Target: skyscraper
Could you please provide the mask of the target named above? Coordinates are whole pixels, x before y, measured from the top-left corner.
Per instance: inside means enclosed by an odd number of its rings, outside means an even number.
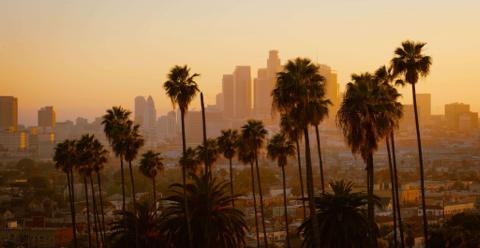
[[[12,131],[17,131],[18,127],[18,99],[12,96],[0,96],[0,132],[3,128],[3,130]]]
[[[51,106],[47,106],[43,108],[42,107],[39,111],[38,109],[38,127],[55,127],[56,121],[56,114],[54,108]]]
[[[156,110],[154,101],[152,97],[150,95],[147,100],[145,110],[144,108],[143,121],[143,126],[146,128],[154,128],[156,125]]]
[[[224,107],[223,114],[225,118],[233,118],[234,116],[234,100],[233,91],[234,93],[233,86],[233,75],[223,75],[222,82],[222,87],[223,103]]]
[[[233,96],[234,108],[233,110],[235,119],[246,119],[251,118],[252,114],[252,89],[251,66],[237,66],[233,73]]]
[[[421,109],[418,114],[419,114],[419,124],[421,125],[425,125],[429,124],[430,120],[431,112],[431,94],[416,94],[417,104]]]
[[[279,52],[275,50],[271,50],[269,53],[269,57],[267,60],[267,68],[258,69],[258,76],[254,80],[254,93],[253,91],[254,100],[253,117],[259,119],[267,118],[271,117],[271,112],[272,98],[271,93],[274,87],[277,78],[276,74],[282,70],[281,62],[279,58]]]
[[[224,102],[223,93],[220,93],[216,95],[216,104],[217,106],[220,110],[221,111],[223,112],[224,110]]]
[[[460,121],[459,117],[463,114],[467,114],[471,113],[470,110],[470,105],[461,103],[454,103],[450,104],[446,104],[445,107],[445,118],[447,123],[447,127],[450,128],[455,128],[455,129],[460,127]]]
[[[134,120],[135,124],[143,125],[143,118],[144,112],[146,108],[147,102],[145,97],[143,96],[137,96],[135,99],[135,113]]]

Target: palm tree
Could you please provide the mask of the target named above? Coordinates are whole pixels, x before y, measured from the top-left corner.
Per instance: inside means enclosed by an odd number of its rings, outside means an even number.
[[[223,130],[221,130],[221,136],[217,138],[217,143],[219,148],[219,152],[223,154],[223,156],[227,159],[229,159],[230,165],[230,176],[231,196],[233,196],[234,195],[233,190],[233,177],[232,160],[235,156],[237,152],[237,141],[239,137],[238,135],[238,131],[234,129],[235,130],[229,129]],[[235,204],[233,200],[232,203],[232,208],[235,209]]]
[[[153,150],[148,150],[146,153],[142,154],[142,157],[140,161],[140,165],[139,169],[143,175],[152,180],[153,184],[154,197],[154,201],[153,202],[156,209],[156,194],[155,179],[158,173],[159,172],[163,172],[164,170],[163,157],[161,157],[161,153],[157,153]]]
[[[310,205],[309,203],[310,213],[315,213],[315,194],[313,182],[313,174],[310,150],[310,143],[308,133],[309,126],[318,124],[325,116],[322,110],[325,104],[324,93],[323,77],[318,73],[319,67],[313,64],[310,59],[304,58],[298,58],[287,61],[283,71],[278,73],[276,84],[272,92],[273,99],[272,104],[272,113],[280,112],[281,115],[288,115],[304,133],[305,141],[305,151],[307,179],[307,189]],[[320,246],[320,235],[318,227],[318,223],[316,215],[310,215],[312,216],[315,245],[316,247]]]
[[[399,128],[399,122],[403,115],[403,105],[396,100],[401,96],[397,91],[392,85],[395,80],[395,85],[404,85],[404,81],[400,79],[396,79],[392,72],[393,69],[391,67],[387,69],[386,65],[381,67],[375,71],[375,77],[378,83],[384,87],[387,92],[390,96],[391,104],[394,104],[395,111],[392,111],[391,114],[393,114],[390,119],[391,123],[390,128],[390,135],[392,142],[393,142],[394,131]],[[397,236],[396,232],[397,230],[396,217],[395,210],[397,210],[398,217],[401,242],[401,247],[405,247],[400,207],[399,200],[397,179],[398,177],[396,168],[396,164],[394,144],[392,143],[393,167],[391,159],[389,139],[388,134],[387,135],[386,140],[391,178],[392,190],[393,213],[394,221],[394,238],[395,248],[397,245]]]
[[[190,104],[194,99],[199,91],[198,85],[195,81],[196,76],[197,77],[201,75],[195,73],[190,76],[190,68],[186,65],[182,67],[177,65],[172,68],[167,76],[167,81],[163,85],[167,95],[171,100],[172,105],[174,110],[178,104],[181,112],[182,132],[183,154],[186,154],[186,144],[185,127],[184,118]],[[186,200],[184,209],[186,212],[187,227],[188,237],[190,242],[189,246],[193,248],[192,239],[192,235],[190,225],[190,216],[188,212],[188,203]],[[187,194],[186,183],[186,170],[187,169],[183,168],[183,175],[184,195],[185,199]]]
[[[258,163],[258,154],[259,150],[263,147],[268,132],[265,130],[263,122],[257,120],[251,119],[246,121],[248,123],[242,126],[241,137],[244,141],[250,148],[253,151],[256,167],[258,183],[259,187],[260,203],[262,219],[263,232],[264,232],[265,245],[267,246],[268,242],[267,237],[265,225],[265,217],[263,207],[263,197],[261,187],[261,182]]]
[[[285,173],[285,166],[288,165],[288,157],[295,157],[296,151],[295,147],[292,142],[288,141],[283,134],[276,134],[269,142],[267,149],[267,157],[272,160],[277,160],[278,165],[282,168],[283,181],[284,201],[284,211],[286,227],[287,237],[287,244],[290,248],[290,240],[288,223],[287,204],[286,184]]]
[[[126,206],[125,197],[126,196],[125,192],[124,173],[123,162],[125,155],[125,147],[118,145],[113,147],[113,141],[119,139],[119,131],[124,124],[128,121],[131,111],[125,109],[120,106],[113,106],[112,109],[108,109],[106,114],[102,116],[102,125],[104,125],[104,132],[108,141],[109,141],[112,147],[113,152],[115,153],[116,157],[120,159],[122,183],[122,208],[123,216],[125,217],[126,212],[125,204]],[[124,220],[124,232],[125,232],[124,236],[127,236],[127,227],[126,218]],[[128,238],[125,243],[128,247]]]
[[[204,174],[200,177],[192,173],[192,178],[193,182],[187,185],[187,198],[180,192],[173,188],[183,188],[182,184],[174,184],[170,185],[171,191],[174,194],[164,199],[173,202],[170,206],[165,209],[163,217],[165,221],[161,231],[166,233],[169,243],[175,247],[184,247],[188,245],[188,232],[184,229],[188,228],[187,221],[184,214],[184,201],[189,201],[191,215],[191,223],[193,230],[193,242],[198,247],[204,247],[208,244],[212,247],[226,248],[231,247],[235,248],[245,246],[245,232],[248,228],[244,219],[244,215],[241,211],[230,208],[231,202],[240,195],[228,196],[225,189],[229,183],[225,181],[217,181],[217,179]],[[211,215],[211,219],[205,218],[208,212],[207,208],[210,208]],[[209,188],[209,202],[206,201],[207,187]]]
[[[296,148],[299,172],[299,174],[301,193],[302,199],[305,198],[304,193],[304,189],[302,175],[301,163],[300,152],[299,141],[302,137],[302,130],[298,128],[292,120],[291,118],[290,118],[286,115],[282,115],[280,124],[281,130],[282,133],[292,142],[296,142]],[[302,201],[303,205],[304,218],[306,218],[307,217],[306,212],[306,208],[305,201]]]
[[[130,173],[131,187],[132,197],[133,199],[134,213],[136,213],[136,197],[135,192],[133,175],[132,162],[134,160],[138,157],[139,150],[143,147],[145,142],[143,138],[140,134],[139,125],[134,125],[134,123],[130,120],[125,123],[126,124],[121,126],[118,132],[118,139],[113,140],[112,147],[121,147],[125,150],[124,157],[127,162],[128,160]],[[138,243],[138,239],[136,239],[136,247],[139,247]],[[138,226],[136,227],[137,233],[137,238],[138,236]]]
[[[76,144],[76,158],[78,162],[77,166],[77,170],[79,174],[83,176],[84,182],[86,202],[87,216],[87,227],[89,239],[89,244],[91,248],[92,245],[91,240],[91,236],[89,216],[89,210],[90,208],[88,198],[88,187],[87,178],[91,179],[94,172],[93,166],[94,160],[93,144],[95,137],[94,135],[84,134],[81,138]],[[95,227],[95,234],[97,247],[101,246],[99,244],[97,222],[95,211],[94,207],[94,214],[93,212]],[[94,204],[92,205],[96,206],[94,194],[93,183],[91,183],[92,192]]]
[[[420,77],[425,78],[429,75],[431,66],[433,61],[431,57],[423,54],[422,55],[423,49],[426,43],[407,40],[407,41],[402,42],[401,47],[396,48],[394,52],[394,57],[390,62],[393,69],[393,75],[400,75],[404,76],[406,82],[412,86],[413,103],[414,107],[416,129],[417,135],[417,140],[419,153],[422,201],[422,209],[424,213],[426,212],[424,178],[423,158],[422,151],[417,108],[415,84],[417,83]],[[424,223],[425,247],[429,248],[428,237],[428,224],[426,215],[423,215]]]
[[[104,214],[103,199],[102,194],[101,179],[100,175],[101,171],[103,171],[105,166],[108,162],[108,157],[109,151],[105,149],[104,148],[102,144],[97,140],[99,139],[95,139],[93,144],[94,158],[95,160],[93,164],[93,169],[94,171],[97,175],[99,191],[101,209],[102,219],[102,227],[103,233],[104,247],[107,247],[105,228]],[[98,214],[97,206],[95,204],[95,210],[96,208]]]
[[[111,234],[108,239],[113,243],[112,248],[121,248],[126,247],[125,245],[128,239],[134,239],[136,236],[136,223],[138,223],[139,229],[139,247],[143,248],[158,247],[169,247],[166,241],[164,234],[160,232],[162,222],[160,216],[156,215],[156,208],[147,201],[137,203],[137,210],[136,214],[128,210],[125,217],[118,221],[114,221],[111,225]],[[127,237],[125,235],[123,223],[127,222]]]
[[[186,170],[186,171],[189,175],[192,174],[196,174],[200,171],[202,162],[201,161],[197,155],[196,150],[190,146],[186,149],[186,153],[180,157],[179,162],[182,167],[182,170]]]
[[[320,247],[368,248],[372,245],[369,233],[371,228],[378,229],[377,225],[371,225],[364,207],[367,203],[369,196],[364,192],[360,192],[352,193],[352,182],[346,182],[342,180],[329,183],[333,190],[333,194],[325,192],[316,198],[316,214],[319,221],[319,227],[322,238]],[[311,216],[296,230],[298,234],[303,233],[304,239],[302,247],[314,247],[313,222]],[[379,198],[375,196],[374,201],[376,205],[380,206]]]
[[[378,143],[385,137],[391,128],[392,113],[396,110],[393,105],[390,96],[385,89],[385,87],[380,86],[374,76],[369,73],[365,73],[360,75],[353,74],[351,76],[353,83],[348,83],[343,102],[337,114],[337,125],[342,129],[346,143],[350,146],[353,154],[360,154],[367,166],[368,190],[369,197],[368,208],[368,215],[372,225],[375,225],[374,218],[373,171],[374,171],[373,162],[373,154],[378,148]],[[372,243],[372,247],[377,248],[376,239],[377,234],[371,233]]]
[[[74,242],[75,248],[77,247],[77,240],[75,226],[76,228],[75,211],[74,191],[72,188],[70,174],[73,169],[74,163],[75,144],[76,140],[69,140],[67,139],[63,142],[58,144],[55,149],[55,153],[53,159],[55,163],[55,167],[62,170],[67,176],[68,189],[69,195],[71,212],[73,231]]]
[[[205,152],[204,145],[198,145],[195,150],[196,156],[197,156],[197,160],[202,164],[206,164],[209,171],[211,170],[212,165],[214,165],[220,158],[220,149],[216,139],[210,138],[206,139],[207,145],[207,153],[208,159],[206,162],[205,156]]]
[[[414,222],[405,222],[403,227],[405,231],[406,236],[405,241],[406,245],[411,248],[415,245],[415,234],[417,233],[418,225]],[[425,238],[424,240],[426,240]]]
[[[255,223],[257,238],[257,247],[260,247],[260,239],[258,223],[257,205],[256,202],[255,179],[254,181],[254,170],[253,165],[255,161],[255,155],[254,150],[250,148],[249,144],[239,137],[237,140],[237,145],[236,145],[238,153],[238,159],[240,163],[241,161],[244,165],[249,164],[251,168],[252,188],[253,201],[254,205]],[[261,187],[260,183],[258,187]]]

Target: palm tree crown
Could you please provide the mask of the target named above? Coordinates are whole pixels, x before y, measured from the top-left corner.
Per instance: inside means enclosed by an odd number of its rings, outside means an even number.
[[[221,134],[222,135],[217,138],[217,142],[219,150],[219,152],[223,154],[223,156],[227,159],[233,159],[235,156],[237,152],[237,141],[239,137],[238,135],[238,131],[234,129],[235,130],[229,129],[225,129],[227,130],[221,130]]]
[[[141,155],[143,156],[141,157],[139,169],[143,175],[150,179],[152,179],[156,177],[158,173],[159,172],[163,172],[164,170],[163,157],[161,157],[161,153],[157,153],[153,150],[149,150],[145,153]]]
[[[202,162],[201,161],[197,155],[197,154],[194,148],[190,147],[189,146],[186,150],[186,154],[183,154],[181,158],[180,156],[179,162],[181,166],[182,164],[182,170],[184,167],[187,173],[188,171],[188,174],[195,174],[199,172],[200,171]]]
[[[177,65],[172,68],[167,76],[167,81],[163,85],[164,90],[165,88],[166,93],[171,100],[174,110],[178,104],[180,109],[183,113],[187,113],[189,104],[193,101],[196,96],[196,94],[200,91],[196,82],[195,83],[195,78],[201,75],[196,73],[190,76],[190,69],[187,65],[183,66],[180,66]]]
[[[220,154],[220,148],[217,143],[217,140],[212,138],[208,138],[206,142],[207,142],[207,147],[208,165],[209,171],[211,171],[211,167],[220,159],[221,152]],[[198,160],[203,164],[205,163],[205,156],[204,145],[202,144],[197,146],[195,150],[196,154]]]
[[[285,136],[282,134],[275,134],[272,139],[270,139],[269,143],[267,146],[267,157],[273,161],[276,160],[280,168],[281,167],[285,166],[288,164],[288,160],[289,156],[294,158],[296,154],[296,150],[295,145],[291,142],[286,140]]]
[[[423,48],[428,43],[419,42],[415,42],[409,40],[402,42],[401,47],[396,48],[393,55],[395,56],[391,61],[391,65],[393,69],[393,76],[402,75],[405,77],[405,81],[410,84],[416,84],[420,77],[424,77],[428,76],[430,72],[430,68],[434,60],[429,56],[422,54]]]

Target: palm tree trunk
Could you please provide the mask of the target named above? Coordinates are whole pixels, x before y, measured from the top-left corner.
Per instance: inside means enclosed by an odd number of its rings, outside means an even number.
[[[325,191],[324,184],[325,186],[324,181],[323,166],[321,152],[321,145],[319,136],[318,125],[315,125],[317,141],[317,145],[319,157],[319,168],[320,172],[321,182],[322,193],[326,192]]]
[[[265,218],[263,206],[263,198],[262,193],[260,176],[257,156],[257,151],[255,151],[255,159],[257,174],[257,178],[259,187],[260,202],[262,219],[262,223],[264,235],[265,244],[265,248],[268,248],[268,239],[265,226]]]
[[[105,230],[104,212],[103,202],[102,193],[101,181],[100,177],[100,173],[97,173],[99,188],[100,198],[102,218],[102,226],[104,241],[105,241],[104,246],[107,247],[106,233]]]
[[[423,219],[425,248],[429,248],[428,237],[428,225],[426,211],[425,195],[424,176],[424,170],[423,159],[421,141],[419,126],[417,107],[416,99],[416,95],[415,84],[411,84],[412,86],[413,102],[414,106],[415,120],[417,136],[417,140],[419,153],[420,169],[421,185],[422,201],[422,205]]]
[[[88,191],[86,177],[84,177],[84,181],[85,191],[86,200],[87,218],[87,227],[89,242],[89,247],[91,248],[92,246],[91,234],[90,229],[90,225],[89,210],[88,193]]]
[[[394,134],[392,131],[391,135],[392,151],[393,164],[395,181],[395,188],[397,209],[397,213],[399,224],[400,235],[401,241],[401,247],[404,248],[405,246],[404,234],[403,230],[401,214],[399,197],[398,186],[398,177],[396,164],[395,145]]]
[[[389,139],[387,135],[386,141],[389,164],[390,174],[391,179],[391,183],[392,187],[391,186],[392,202],[392,208],[394,227],[394,247],[396,248],[398,247],[397,234],[396,212],[396,208],[395,193],[394,188],[395,182],[393,174],[393,168],[391,158],[391,154],[390,150]]]
[[[122,185],[122,196],[123,200],[122,205],[124,228],[124,234],[126,245],[127,248],[128,246],[128,237],[127,229],[126,210],[126,201],[125,199],[126,195],[125,190],[124,173],[123,162],[123,158],[120,158],[121,166]]]
[[[92,177],[90,177],[90,181],[92,193],[93,203],[93,213],[95,228],[95,235],[96,239],[97,247],[100,247],[98,236],[98,231],[99,229],[97,223],[97,219],[98,217],[96,209],[96,202],[94,189]],[[102,245],[103,243],[103,236],[102,238]]]
[[[206,189],[206,202],[209,203],[209,176],[210,178],[209,171],[208,150],[207,144],[206,125],[205,110],[204,106],[203,93],[200,93],[201,102],[202,114],[203,131],[204,145],[204,153],[205,167],[206,185],[205,183]],[[208,219],[206,227],[206,232],[208,232],[210,228],[211,215],[211,211],[210,207],[207,207],[207,215]],[[210,245],[209,239],[207,239],[206,248]]]
[[[74,223],[75,223],[74,218],[75,220],[75,212],[73,207],[74,203],[74,201],[72,197],[72,189],[70,183],[70,177],[68,171],[67,174],[66,172],[67,176],[68,189],[69,195],[70,205],[72,220],[73,235],[74,239],[74,247],[77,248],[76,235],[76,229]]]
[[[232,164],[232,160],[230,157],[229,161],[230,159],[230,179],[231,193],[232,199],[234,194],[233,189],[233,177]],[[235,209],[235,207],[234,198],[232,201],[232,208]]]
[[[187,200],[185,200],[184,203],[186,220],[187,222],[187,228],[190,248],[193,248],[192,237],[190,219],[189,213]],[[186,152],[186,145],[185,126],[184,118],[185,116],[184,111],[185,110],[181,109],[182,133],[183,153],[185,156]],[[183,186],[184,194],[184,198],[187,199],[186,184],[186,169],[185,165],[182,165]]]
[[[300,183],[302,199],[305,199],[304,193],[304,189],[302,175],[301,163],[300,150],[299,143],[298,139],[296,140],[297,152],[298,161],[299,175]],[[303,215],[304,220],[305,220],[307,216],[306,213],[306,209],[305,200],[302,200],[303,206],[304,217]]]
[[[368,190],[368,208],[369,218],[371,226],[370,236],[371,240],[371,246],[372,248],[376,248],[378,247],[377,242],[377,237],[375,225],[374,204],[374,193],[373,195],[374,189],[374,175],[373,170],[374,172],[373,157],[373,152],[369,152],[367,164],[368,162],[368,172],[370,184]]]
[[[260,239],[259,234],[258,221],[257,219],[258,217],[256,204],[255,187],[254,172],[253,163],[251,163],[251,168],[252,186],[253,200],[254,204],[255,222],[256,227],[257,239],[257,247],[260,247]]]
[[[76,218],[75,201],[75,197],[73,183],[74,179],[73,170],[74,169],[70,170],[71,176],[70,175],[71,193],[71,197],[72,205],[71,203],[72,213],[72,224],[73,230],[74,242],[75,248],[77,248],[76,222]]]
[[[313,172],[311,163],[311,159],[309,142],[308,131],[308,127],[304,129],[305,143],[306,168],[307,176],[307,190],[308,194],[309,202],[310,215],[312,219],[313,228],[314,240],[315,247],[320,247],[320,235],[318,221],[316,213],[315,195],[313,185]]]
[[[283,164],[282,166],[283,182],[284,200],[284,211],[286,227],[287,237],[287,247],[290,248],[290,241],[289,232],[288,219],[287,202],[286,192],[286,188],[285,181],[286,183],[285,174],[285,169]]]
[[[129,161],[129,166],[131,182],[131,189],[133,201],[134,208],[135,224],[135,240],[136,248],[139,248],[138,237],[138,222],[137,213],[136,198],[134,186],[133,172],[132,167],[131,161]]]

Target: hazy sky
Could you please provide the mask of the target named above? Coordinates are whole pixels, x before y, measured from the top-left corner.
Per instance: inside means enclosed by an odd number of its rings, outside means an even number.
[[[180,1],[176,0],[132,1],[68,1],[60,0],[36,1],[0,0],[0,95],[13,95],[19,98],[19,124],[36,125],[38,108],[48,105],[56,108],[58,121],[73,120],[79,115],[91,120],[113,105],[121,105],[133,110],[136,95],[153,95],[159,115],[172,108],[161,86],[169,69],[176,64],[188,64],[194,71],[203,75],[197,80],[209,104],[215,104],[215,95],[220,92],[222,75],[231,73],[236,65],[252,65],[252,79],[258,68],[265,67],[269,49],[279,50],[282,62],[298,56],[316,58],[318,51],[318,61],[329,65],[338,71],[341,90],[348,81],[350,74],[374,70],[391,59],[394,48],[407,39],[428,42],[426,53],[432,56],[434,61],[431,74],[427,80],[419,83],[417,93],[432,93],[432,113],[443,112],[445,103],[460,102],[469,103],[473,111],[480,111],[480,1],[420,1],[282,1],[228,1],[222,0]],[[411,102],[411,87],[402,90],[406,104]],[[199,97],[191,107],[199,109]]]

